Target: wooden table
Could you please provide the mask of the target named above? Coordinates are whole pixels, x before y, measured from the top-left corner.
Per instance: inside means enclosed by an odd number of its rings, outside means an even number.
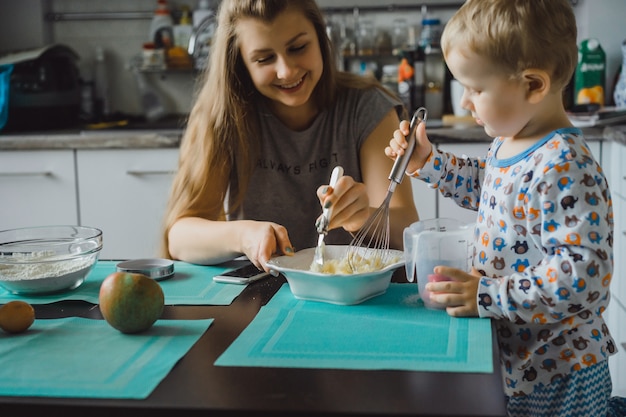
[[[116,417],[121,413],[138,413],[149,416],[248,416],[261,413],[274,416],[339,416],[343,415],[360,416],[506,416],[498,363],[494,354],[494,374],[468,373],[389,371],[371,371],[315,369],[229,367],[216,367],[212,365],[255,316],[262,305],[266,304],[285,281],[282,276],[253,283],[229,306],[166,306],[162,318],[167,319],[190,319],[215,318],[208,330],[145,400],[120,400],[25,397],[0,397],[0,415],[4,417],[34,416],[87,417],[101,416]],[[37,318],[55,318],[71,316],[102,318],[98,306],[83,302],[63,302],[35,306]]]

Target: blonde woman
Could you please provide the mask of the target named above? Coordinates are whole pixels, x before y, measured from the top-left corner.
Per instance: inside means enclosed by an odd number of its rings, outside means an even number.
[[[383,153],[389,137],[406,114],[399,100],[390,94],[375,80],[337,71],[331,44],[327,37],[322,13],[314,0],[223,0],[221,4],[209,64],[192,110],[181,145],[179,167],[173,186],[166,215],[162,239],[163,256],[200,264],[215,264],[243,255],[264,270],[265,262],[273,255],[291,254],[296,250],[315,246],[317,242],[316,220],[324,207],[334,207],[326,244],[347,244],[386,196],[392,163]],[[391,201],[391,247],[402,248],[402,229],[418,219],[409,181],[404,181],[396,190]],[[337,164],[343,166],[345,174],[332,189],[327,186],[332,170]]]

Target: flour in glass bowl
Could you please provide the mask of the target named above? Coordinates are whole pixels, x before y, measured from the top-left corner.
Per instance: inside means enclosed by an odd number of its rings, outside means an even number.
[[[10,291],[17,293],[28,293],[49,292],[74,288],[81,284],[84,278],[97,259],[96,254],[74,259],[62,259],[53,257],[54,252],[40,251],[42,252],[16,253],[6,256],[0,256],[0,261],[5,263],[0,265],[0,279]]]

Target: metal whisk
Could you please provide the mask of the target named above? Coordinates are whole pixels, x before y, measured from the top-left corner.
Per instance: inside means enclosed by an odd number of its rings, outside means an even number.
[[[354,237],[348,248],[346,255],[351,269],[356,272],[363,263],[362,260],[367,260],[368,264],[383,267],[389,263],[390,259],[389,244],[390,240],[389,207],[390,201],[397,185],[402,182],[408,163],[416,145],[415,132],[418,125],[427,119],[427,111],[423,106],[415,111],[410,123],[410,131],[407,137],[408,146],[404,154],[396,159],[389,176],[390,182],[386,197],[382,203],[364,224]]]

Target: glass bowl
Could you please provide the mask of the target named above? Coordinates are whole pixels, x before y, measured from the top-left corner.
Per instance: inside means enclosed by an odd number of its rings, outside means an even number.
[[[61,225],[23,228],[0,231],[0,286],[14,294],[38,295],[71,290],[80,286],[91,271],[98,259],[103,243],[102,231],[96,228],[79,226]]]
[[[311,268],[316,248],[307,248],[297,252],[292,256],[281,256],[270,259],[265,265],[271,269],[282,273],[287,280],[292,293],[296,298],[342,305],[351,305],[360,303],[374,297],[385,293],[389,286],[394,271],[404,265],[404,255],[402,251],[394,250],[389,250],[391,261],[381,268],[366,272],[352,273],[348,272],[332,273],[317,272]],[[325,250],[325,262],[331,262],[340,263],[345,262],[348,245],[326,245]],[[369,249],[368,254],[375,258],[377,251]]]

